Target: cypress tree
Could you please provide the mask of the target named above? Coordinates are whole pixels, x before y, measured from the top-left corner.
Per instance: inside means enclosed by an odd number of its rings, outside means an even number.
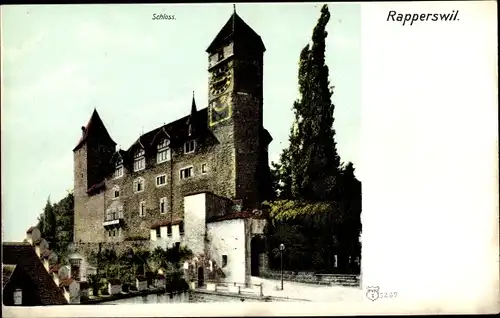
[[[325,52],[326,46],[325,42],[327,35],[326,26],[330,18],[330,13],[326,4],[321,8],[321,15],[313,31],[312,44],[305,47],[300,54],[298,78],[300,98],[294,104],[295,119],[290,136],[290,147],[286,150],[290,155],[288,171],[292,171],[292,195],[294,199],[310,201],[331,201],[336,200],[335,189],[340,167],[340,158],[337,152],[335,138],[335,131],[333,127],[334,119],[333,115],[335,107],[331,101],[331,97],[333,93],[328,79],[329,73],[328,67],[325,63]],[[287,165],[286,161],[281,163]]]

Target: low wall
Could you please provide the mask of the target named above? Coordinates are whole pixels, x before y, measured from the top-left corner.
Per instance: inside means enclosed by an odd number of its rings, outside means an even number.
[[[117,255],[118,256],[126,251],[130,249],[134,250],[141,249],[150,249],[150,240],[140,240],[136,241],[111,242],[95,243],[71,243],[68,248],[69,254],[79,254],[87,259],[92,252],[97,253],[99,250],[99,245],[101,245],[101,251],[110,250],[114,250]]]

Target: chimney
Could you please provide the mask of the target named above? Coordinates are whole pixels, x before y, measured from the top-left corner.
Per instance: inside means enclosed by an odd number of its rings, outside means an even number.
[[[86,129],[83,125],[81,128],[82,134],[82,136],[84,136],[86,131]]]

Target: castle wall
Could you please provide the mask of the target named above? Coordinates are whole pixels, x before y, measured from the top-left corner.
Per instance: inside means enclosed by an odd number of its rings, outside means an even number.
[[[244,219],[236,219],[210,223],[207,224],[207,251],[210,259],[214,260],[224,273],[226,277],[221,280],[228,282],[246,283],[247,270],[246,259],[246,247],[247,241],[245,237],[245,224]],[[223,265],[223,255],[227,255],[227,264]]]

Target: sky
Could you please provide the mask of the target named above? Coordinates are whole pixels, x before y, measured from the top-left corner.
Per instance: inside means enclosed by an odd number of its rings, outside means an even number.
[[[143,133],[189,114],[193,90],[198,108],[206,107],[208,95],[207,47],[232,14],[233,4],[177,5],[77,5],[1,6],[2,71],[1,104],[2,235],[3,241],[19,241],[24,239],[27,228],[35,224],[49,196],[52,202],[60,201],[73,187],[73,150],[81,134],[80,127],[86,125],[94,108],[98,111],[111,136],[125,150]],[[261,37],[267,49],[264,56],[264,125],[274,138],[269,148],[271,161],[277,160],[282,149],[288,145],[288,136],[293,118],[292,105],[298,94],[297,74],[300,51],[310,41],[322,4],[308,3],[282,4],[236,4],[236,11]],[[338,147],[342,161],[358,163],[361,105],[360,4],[335,3],[329,4],[331,15],[327,28],[326,62],[330,70],[330,83],[336,87],[332,100],[336,107],[334,116]],[[153,14],[175,15],[175,20],[152,20]]]

